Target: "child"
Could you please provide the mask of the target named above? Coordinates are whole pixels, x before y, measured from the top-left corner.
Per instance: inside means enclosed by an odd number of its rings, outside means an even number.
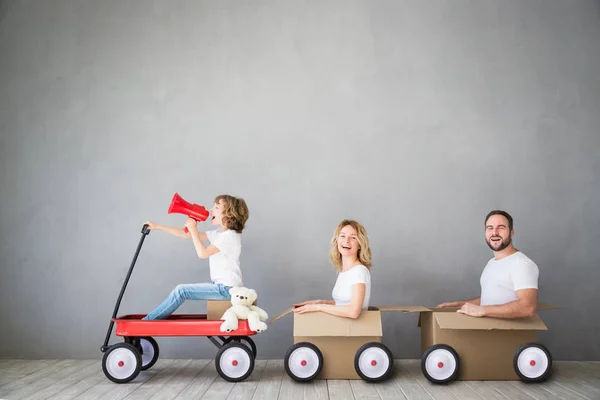
[[[218,229],[205,232],[198,232],[196,221],[189,217],[185,224],[189,232],[185,233],[183,228],[168,227],[150,222],[146,222],[150,230],[161,230],[176,236],[184,238],[191,238],[199,258],[204,259],[209,257],[210,274],[212,283],[181,284],[176,287],[163,302],[146,316],[142,320],[164,319],[174,312],[185,300],[230,300],[229,288],[234,287],[243,287],[243,283],[239,260],[242,246],[241,241],[241,233],[249,216],[249,210],[243,199],[228,195],[220,195],[215,198],[213,206],[210,211],[212,215],[211,221],[212,225],[218,225]],[[209,247],[205,246],[204,241],[210,242]]]

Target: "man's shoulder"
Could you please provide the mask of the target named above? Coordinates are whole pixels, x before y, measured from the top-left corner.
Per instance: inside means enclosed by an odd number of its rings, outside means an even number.
[[[536,263],[530,258],[520,251],[516,253],[515,252],[513,266],[526,266],[534,268],[539,271],[539,269]]]

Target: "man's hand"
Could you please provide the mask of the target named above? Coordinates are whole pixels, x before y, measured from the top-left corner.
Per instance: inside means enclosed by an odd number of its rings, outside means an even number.
[[[463,306],[464,302],[462,301],[456,301],[454,302],[448,302],[442,303],[437,306],[437,308],[458,308]]]
[[[477,317],[481,317],[485,316],[485,311],[484,307],[473,304],[467,302],[456,312],[461,313],[470,316]]]
[[[197,232],[197,222],[192,218],[188,218],[185,224],[185,226],[188,230],[190,232]]]
[[[306,304],[304,305],[293,309],[294,314],[295,313],[300,314],[320,311],[320,305],[318,304]]]

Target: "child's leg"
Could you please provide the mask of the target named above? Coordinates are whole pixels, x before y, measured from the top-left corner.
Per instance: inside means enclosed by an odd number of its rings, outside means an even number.
[[[186,300],[230,300],[230,296],[228,292],[229,287],[220,284],[206,283],[199,283],[197,284],[181,284],[176,287],[163,302],[146,316],[144,320],[164,319],[171,314]]]

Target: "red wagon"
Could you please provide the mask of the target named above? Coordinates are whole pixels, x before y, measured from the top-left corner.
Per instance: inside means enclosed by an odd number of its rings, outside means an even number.
[[[105,340],[101,350],[104,354],[102,361],[102,368],[107,378],[116,383],[124,383],[132,381],[142,371],[151,368],[159,358],[159,346],[153,337],[164,336],[200,336],[207,337],[218,349],[215,361],[217,371],[222,378],[231,382],[237,382],[246,379],[253,371],[256,354],[256,347],[250,336],[255,335],[255,331],[251,331],[246,320],[239,321],[238,329],[224,336],[220,330],[221,320],[208,320],[206,314],[174,314],[163,320],[141,320],[146,314],[133,314],[117,317],[118,309],[138,256],[145,238],[150,232],[147,225],[143,225],[142,236],[117,301]],[[124,338],[124,342],[108,345],[112,330],[116,324],[115,334]]]

